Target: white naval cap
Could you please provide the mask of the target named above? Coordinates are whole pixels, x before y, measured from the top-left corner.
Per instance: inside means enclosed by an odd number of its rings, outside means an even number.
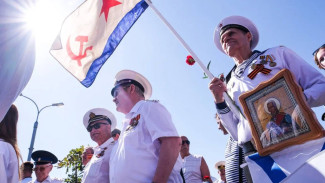
[[[115,77],[116,80],[114,86],[111,91],[111,95],[114,96],[114,92],[119,86],[127,84],[133,84],[139,87],[143,92],[146,100],[150,98],[152,93],[152,88],[150,83],[145,77],[138,73],[134,71],[130,70],[123,70],[119,72],[118,72]]]
[[[220,161],[215,164],[215,168],[218,169],[218,167],[222,165],[225,166],[225,161]]]
[[[215,29],[214,36],[214,42],[217,47],[221,52],[225,53],[220,42],[220,38],[221,36],[227,29],[232,28],[236,28],[249,31],[252,35],[251,49],[253,50],[256,47],[259,40],[259,33],[257,28],[253,22],[246,18],[241,16],[231,16],[224,18],[217,26]]]
[[[116,120],[115,116],[111,112],[106,109],[102,108],[94,108],[85,113],[84,117],[83,118],[83,123],[86,129],[90,123],[100,120],[107,120],[111,125],[111,131],[113,131],[116,127]]]

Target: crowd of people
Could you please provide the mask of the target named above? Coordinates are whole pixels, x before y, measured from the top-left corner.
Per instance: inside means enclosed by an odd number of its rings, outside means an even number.
[[[94,147],[86,147],[82,157],[82,162],[85,167],[82,182],[87,183],[105,182],[116,183],[135,183],[139,182],[166,183],[223,182],[254,182],[253,171],[247,164],[245,158],[252,154],[257,152],[252,139],[252,132],[247,120],[236,116],[225,101],[223,93],[227,92],[239,108],[243,110],[238,99],[239,95],[256,87],[262,82],[271,78],[283,69],[288,69],[295,77],[297,82],[302,89],[310,108],[325,105],[325,77],[291,50],[282,46],[271,48],[261,51],[253,50],[259,42],[258,28],[249,19],[239,16],[231,16],[224,19],[217,25],[214,37],[215,44],[219,50],[233,59],[235,65],[227,76],[225,81],[220,78],[214,78],[209,85],[217,109],[216,119],[220,129],[224,135],[230,134],[225,151],[225,161],[216,162],[215,167],[221,179],[213,178],[203,156],[190,154],[190,140],[185,136],[180,136],[167,109],[156,100],[150,100],[152,90],[150,82],[143,76],[135,71],[125,70],[119,71],[115,77],[116,81],[110,92],[116,105],[116,111],[124,114],[125,118],[122,122],[122,130],[115,129],[117,122],[112,111],[101,108],[92,109],[84,114],[83,123],[91,138],[98,145]],[[12,104],[0,124],[0,183],[32,182],[36,183],[45,182],[62,182],[56,178],[52,179],[49,175],[54,165],[58,160],[55,155],[47,151],[34,151],[31,156],[35,163],[25,162],[19,169],[19,162],[21,158],[17,144],[17,131],[18,109]],[[325,69],[325,44],[312,53],[319,68]],[[291,125],[291,121],[272,123],[272,128],[277,129],[287,124]],[[276,103],[270,102],[268,110],[272,113],[271,107],[276,108]],[[275,59],[265,62],[265,58],[270,55]],[[31,181],[32,169],[35,173],[36,179]],[[291,151],[293,157],[301,151]],[[295,169],[286,169],[286,173],[292,173]],[[310,154],[305,160],[314,155]],[[267,129],[272,130],[269,124]],[[264,73],[262,68],[267,68]],[[290,167],[300,166],[295,164]],[[281,165],[285,170],[286,166]]]

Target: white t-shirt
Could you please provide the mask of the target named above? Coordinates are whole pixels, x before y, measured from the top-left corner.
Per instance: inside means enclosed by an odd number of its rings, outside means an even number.
[[[113,148],[116,143],[113,138],[109,138],[106,142],[99,146],[94,148],[94,154],[91,159],[87,164],[84,170],[84,174],[83,176],[82,183],[105,183],[105,182],[109,183],[109,162],[111,154],[111,152]]]
[[[201,164],[202,156],[194,155],[190,154],[189,156],[184,157],[184,159],[182,159],[182,169],[186,183],[202,183],[201,166]]]
[[[1,138],[0,140],[0,182],[3,183],[15,183],[19,182],[19,174],[18,161],[16,153],[12,145],[6,142],[4,142]]]
[[[27,183],[32,182],[32,177],[27,177],[29,178],[24,178],[24,179],[19,182],[21,183]]]
[[[49,177],[51,176],[48,176],[44,181],[40,182],[39,182],[36,180],[35,180],[31,183],[63,183],[63,181],[57,178],[53,178],[53,179]]]
[[[121,134],[119,138],[118,145],[114,147],[111,155],[110,168],[110,183],[139,183],[152,182],[157,166],[159,157],[160,145],[158,138],[163,137],[179,137],[175,127],[172,121],[171,116],[164,106],[163,106],[157,102],[151,101],[146,101],[142,100],[137,103],[125,117]],[[180,155],[168,179],[168,183],[181,183],[182,179],[180,175],[181,163]]]

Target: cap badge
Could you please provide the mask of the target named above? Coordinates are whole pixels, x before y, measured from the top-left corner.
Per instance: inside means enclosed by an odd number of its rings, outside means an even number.
[[[92,112],[89,114],[89,118],[91,119],[97,116]]]

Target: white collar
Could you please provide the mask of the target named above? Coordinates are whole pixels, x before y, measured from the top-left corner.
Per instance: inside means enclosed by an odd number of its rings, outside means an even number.
[[[132,108],[129,113],[125,115],[126,117],[127,118],[132,116],[133,114],[134,113],[138,111],[141,105],[145,102],[147,102],[145,100],[141,100],[137,102]]]
[[[114,140],[112,137],[110,138],[104,142],[104,143],[99,146],[95,147],[97,149],[102,149],[109,146]]]
[[[45,180],[41,182],[37,181],[37,179],[34,181],[37,183],[50,182],[51,182],[52,179],[51,179],[49,175]]]

